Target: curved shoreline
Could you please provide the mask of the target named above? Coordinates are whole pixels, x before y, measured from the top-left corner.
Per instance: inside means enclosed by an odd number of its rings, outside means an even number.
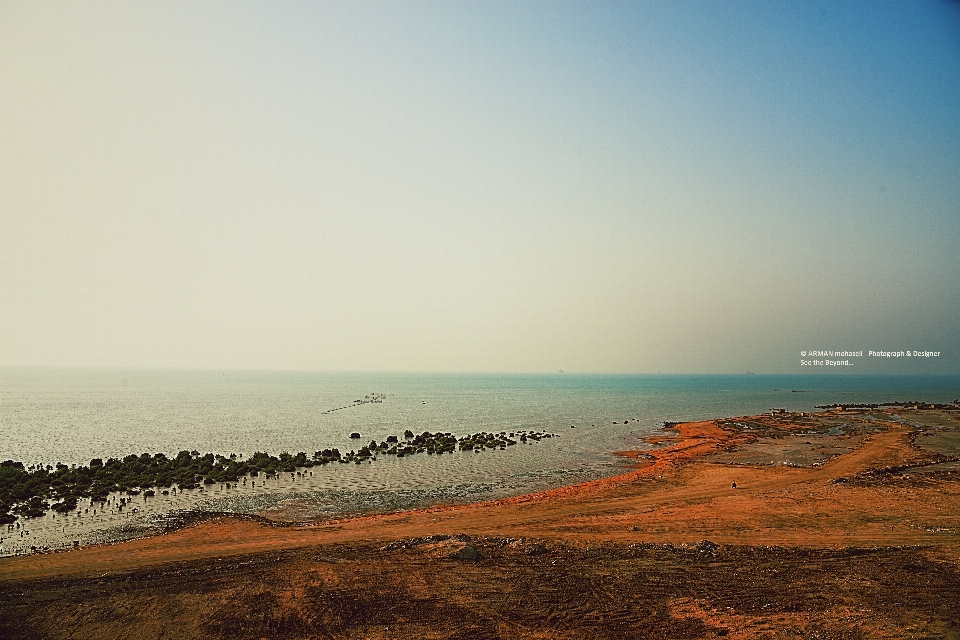
[[[624,458],[644,457],[640,466],[615,476],[511,498],[309,523],[279,522],[258,516],[198,516],[198,521],[157,536],[54,553],[0,559],[0,634],[14,639],[62,635],[64,620],[74,620],[76,637],[133,637],[236,638],[241,628],[252,638],[527,638],[854,637],[948,637],[960,624],[960,505],[960,458],[936,449],[960,445],[960,415],[902,411],[866,415],[835,410],[815,414],[752,416],[678,424],[646,439],[658,449],[618,452]],[[120,632],[116,621],[137,610],[137,624]]]
[[[655,462],[608,477],[517,496],[457,505],[439,505],[397,512],[373,514],[313,521],[296,521],[273,518],[258,514],[244,514],[205,512],[189,512],[185,522],[170,529],[151,535],[72,548],[66,548],[32,554],[0,558],[0,581],[43,575],[58,575],[56,566],[61,566],[68,574],[73,563],[47,562],[46,559],[95,554],[100,550],[118,551],[130,547],[133,554],[140,556],[135,549],[138,545],[152,547],[152,542],[161,542],[191,529],[215,525],[218,530],[231,526],[240,529],[253,522],[258,526],[306,532],[313,530],[329,531],[352,525],[368,525],[372,523],[388,523],[426,517],[430,514],[457,514],[512,506],[529,505],[587,495],[651,474],[680,461],[705,454],[704,448],[711,448],[724,441],[726,433],[715,427],[714,420],[674,425],[663,429],[660,434],[645,437],[644,441],[653,444],[673,443],[654,451],[633,452],[629,451],[613,452],[616,456],[629,457],[642,453],[656,456]],[[23,572],[17,565],[29,565],[38,564],[39,573]],[[142,566],[139,561],[108,564],[130,568]],[[168,560],[157,559],[160,563],[181,558],[176,552],[171,552]],[[183,554],[191,558],[207,557],[203,552],[194,554]],[[218,555],[229,553],[225,548],[208,553]],[[661,433],[667,430],[677,431],[676,437]],[[250,553],[252,549],[245,549],[240,553]]]
[[[645,465],[614,476],[519,496],[463,505],[443,506],[306,523],[279,523],[270,518],[239,516],[200,517],[198,523],[155,536],[70,550],[66,553],[51,553],[0,559],[0,581],[131,569],[157,563],[244,554],[322,544],[396,539],[434,535],[497,535],[573,541],[688,542],[706,538],[723,543],[806,545],[840,547],[856,542],[869,545],[942,543],[947,538],[960,543],[960,534],[946,536],[921,530],[903,531],[864,530],[859,523],[840,518],[832,529],[797,520],[764,527],[748,526],[734,514],[775,506],[768,493],[817,483],[809,497],[817,500],[835,488],[828,483],[832,475],[854,475],[873,466],[880,456],[898,448],[907,456],[909,427],[890,421],[882,432],[869,436],[858,448],[822,466],[806,468],[784,467],[769,468],[707,463],[706,458],[726,448],[741,446],[757,436],[728,428],[729,419],[681,423],[647,438],[647,442],[664,446],[650,451],[619,453],[628,457],[641,453],[655,458]],[[722,518],[710,512],[721,506],[733,509]],[[837,412],[814,414],[830,420]],[[761,415],[736,420],[765,420]],[[837,509],[827,509],[832,518],[838,517]],[[739,482],[740,490],[731,491],[731,483]],[[807,499],[804,510],[814,507]]]

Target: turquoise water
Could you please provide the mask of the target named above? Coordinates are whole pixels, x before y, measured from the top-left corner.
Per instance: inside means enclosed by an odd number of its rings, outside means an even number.
[[[544,430],[561,436],[508,450],[405,458],[382,457],[371,465],[332,465],[263,485],[213,486],[206,491],[151,498],[138,505],[138,512],[84,514],[77,517],[48,517],[29,521],[31,545],[57,547],[77,539],[83,543],[124,538],[149,532],[165,514],[182,510],[218,510],[261,513],[294,500],[303,519],[359,512],[395,510],[438,503],[457,503],[519,494],[614,474],[624,467],[610,452],[642,446],[641,439],[662,422],[753,414],[777,407],[806,412],[819,404],[919,400],[947,403],[960,396],[960,376],[779,376],[757,375],[715,376],[342,374],[287,372],[75,371],[6,370],[0,372],[0,458],[33,463],[87,464],[91,459],[160,452],[174,456],[179,450],[248,455],[260,450],[275,454],[339,447],[343,452],[405,431],[445,431],[459,436],[482,431]],[[25,536],[0,543],[0,553],[17,553],[29,548]],[[384,402],[355,405],[354,401],[375,393],[385,394]],[[348,437],[355,430],[363,435],[359,442]]]
[[[612,445],[634,431],[650,429],[661,421],[715,417],[760,412],[775,406],[795,410],[811,410],[816,404],[917,399],[946,402],[960,396],[960,376],[789,376],[743,375],[730,376],[508,375],[338,374],[266,372],[64,371],[8,370],[0,371],[0,459],[11,458],[29,463],[86,463],[93,457],[119,456],[147,451],[173,454],[182,449],[230,453],[305,451],[352,444],[347,435],[354,430],[378,439],[410,429],[460,433],[532,428],[561,432],[572,439]],[[384,403],[348,406],[372,391],[387,394]],[[611,423],[636,417],[625,430]],[[583,431],[566,433],[571,423]]]

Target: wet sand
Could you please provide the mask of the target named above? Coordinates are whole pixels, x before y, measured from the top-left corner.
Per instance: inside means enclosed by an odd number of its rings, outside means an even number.
[[[283,510],[272,510],[269,517],[214,517],[161,536],[64,552],[0,559],[0,634],[4,637],[157,637],[384,638],[883,637],[960,637],[960,473],[955,464],[960,411],[899,410],[886,412],[826,412],[810,415],[758,416],[680,424],[649,439],[656,449],[621,453],[638,466],[624,475],[511,499],[317,523],[285,523]]]

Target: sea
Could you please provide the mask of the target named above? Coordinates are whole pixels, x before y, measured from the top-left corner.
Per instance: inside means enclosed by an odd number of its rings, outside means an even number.
[[[960,396],[960,376],[818,375],[534,375],[204,371],[5,369],[0,370],[0,459],[35,464],[87,465],[91,459],[160,452],[172,457],[182,450],[246,457],[260,450],[274,455],[337,448],[344,452],[409,431],[452,432],[456,437],[481,432],[543,431],[558,436],[500,450],[405,457],[381,456],[371,464],[331,464],[265,482],[218,485],[148,498],[135,496],[124,510],[113,508],[82,502],[76,513],[23,520],[0,530],[0,554],[7,555],[114,541],[150,535],[187,516],[205,512],[227,512],[311,520],[503,498],[623,473],[628,462],[612,452],[646,448],[643,438],[669,422],[755,414],[775,408],[807,412],[822,404],[903,401],[950,402]]]

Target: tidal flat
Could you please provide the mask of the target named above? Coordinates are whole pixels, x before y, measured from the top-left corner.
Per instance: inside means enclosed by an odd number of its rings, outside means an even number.
[[[957,637],[960,630],[960,473],[955,468],[960,410],[945,406],[837,408],[818,412],[786,412],[675,424],[647,437],[649,448],[619,452],[636,467],[616,476],[506,499],[308,523],[285,522],[258,516],[210,516],[185,522],[167,534],[119,543],[0,560],[0,632],[7,638],[75,637],[292,638],[568,638],[703,637],[850,638]]]

